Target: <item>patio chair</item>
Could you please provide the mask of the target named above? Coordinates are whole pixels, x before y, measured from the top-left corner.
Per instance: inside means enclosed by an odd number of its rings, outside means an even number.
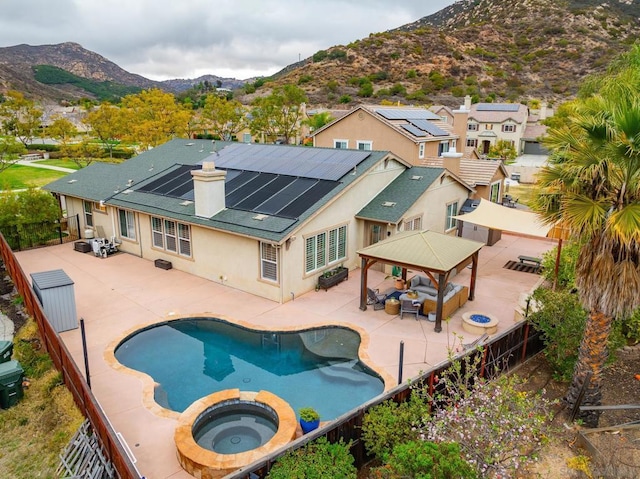
[[[400,316],[403,320],[403,313],[411,314],[415,314],[415,319],[418,320],[418,316],[420,311],[421,305],[419,302],[413,300],[403,299],[400,305]]]
[[[374,290],[370,288],[367,288],[367,304],[373,305],[374,310],[379,310],[384,309],[387,296],[386,294],[379,293],[378,289]]]

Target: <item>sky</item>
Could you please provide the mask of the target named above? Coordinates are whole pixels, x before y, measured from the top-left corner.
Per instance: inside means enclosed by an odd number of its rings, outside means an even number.
[[[341,45],[410,23],[452,4],[454,0],[144,0],[0,0],[0,46],[5,47],[21,44],[38,45],[75,42],[115,63],[126,70],[154,80],[197,77],[210,74],[225,78],[245,79],[274,74],[286,66],[311,56],[317,51]]]

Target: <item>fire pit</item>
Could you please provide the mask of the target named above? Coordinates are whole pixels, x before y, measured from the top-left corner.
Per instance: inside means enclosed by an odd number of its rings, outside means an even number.
[[[495,317],[487,313],[475,311],[470,311],[462,314],[462,325],[464,330],[470,333],[479,335],[486,334],[495,334],[497,331],[497,326],[499,322]]]

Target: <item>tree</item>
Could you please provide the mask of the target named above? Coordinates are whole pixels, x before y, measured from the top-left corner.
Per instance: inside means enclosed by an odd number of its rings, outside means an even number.
[[[77,134],[77,130],[71,121],[65,118],[60,117],[56,117],[48,128],[48,134],[53,138],[59,142],[60,150],[63,156],[67,157],[67,158],[72,156],[71,151],[71,141]]]
[[[310,131],[314,131],[319,129],[334,120],[334,119],[330,112],[326,111],[322,111],[315,114],[306,119],[303,123],[310,127]]]
[[[1,172],[8,168],[20,159],[20,155],[26,153],[26,149],[24,145],[18,141],[12,136],[0,137],[0,172]]]
[[[514,161],[517,156],[517,153],[515,148],[511,142],[506,140],[498,140],[495,145],[492,145],[489,150],[488,156],[491,158],[495,158],[500,159],[507,164]]]
[[[598,405],[601,400],[602,371],[608,356],[607,346],[614,320],[628,317],[640,304],[640,68],[640,46],[635,46],[627,55],[620,58],[606,74],[591,81],[589,93],[578,100],[567,115],[567,122],[549,130],[546,143],[552,153],[548,167],[544,168],[538,178],[541,189],[533,207],[549,222],[562,221],[570,228],[572,236],[583,241],[576,264],[576,284],[582,304],[589,312],[571,383],[565,400],[571,408],[575,405],[584,386],[583,405]],[[588,410],[579,416],[589,425],[597,425],[600,413]]]
[[[109,157],[113,158],[113,150],[119,139],[124,134],[123,115],[119,107],[106,102],[101,104],[98,108],[91,110],[85,117],[84,122],[90,127],[92,132],[102,144],[105,149],[109,152]]]
[[[251,118],[250,127],[253,134],[262,134],[267,140],[276,140],[281,136],[286,144],[299,133],[300,125],[303,112],[303,105],[307,100],[304,91],[297,86],[288,84],[281,87],[275,87],[269,96],[257,98],[253,103],[253,108],[251,112]]]
[[[245,110],[241,103],[236,100],[229,100],[214,93],[207,95],[201,115],[203,120],[203,126],[209,130],[212,134],[225,141],[231,141],[233,137],[245,127]]]
[[[2,125],[3,129],[7,134],[12,135],[19,139],[26,148],[29,145],[41,123],[42,111],[36,107],[34,102],[25,98],[23,94],[13,90],[7,92],[3,103],[0,103],[0,118],[2,118]]]
[[[145,148],[154,147],[164,143],[175,137],[186,137],[192,115],[191,111],[176,103],[174,96],[159,89],[149,89],[138,94],[128,95],[122,99],[124,133],[123,138],[138,143]]]

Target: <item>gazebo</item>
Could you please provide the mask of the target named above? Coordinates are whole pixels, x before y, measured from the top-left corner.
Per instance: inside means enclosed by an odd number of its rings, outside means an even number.
[[[402,269],[402,278],[406,281],[407,269],[423,271],[436,286],[438,291],[436,313],[435,332],[442,331],[442,319],[444,288],[453,272],[459,271],[472,262],[472,271],[469,288],[469,301],[474,299],[478,260],[478,253],[485,244],[476,241],[426,230],[427,231],[411,231],[400,233],[389,238],[357,251],[361,259],[361,283],[360,310],[367,310],[367,280],[369,268],[379,262],[397,266]]]

